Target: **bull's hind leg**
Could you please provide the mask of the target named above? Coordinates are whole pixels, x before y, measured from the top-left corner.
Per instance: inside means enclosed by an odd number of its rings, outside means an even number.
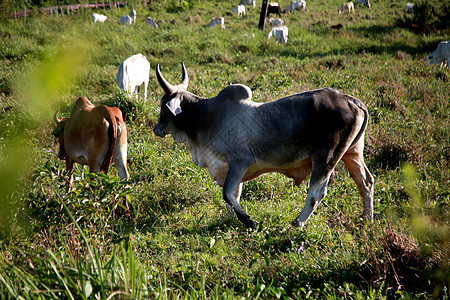
[[[295,221],[296,226],[303,227],[311,215],[318,206],[324,197],[326,196],[329,179],[333,170],[333,168],[326,170],[323,168],[315,168],[312,173],[310,183],[310,185],[305,204],[301,212]]]
[[[296,226],[300,226],[303,227],[308,219],[318,206],[327,193],[327,187],[332,173],[336,165],[346,151],[344,150],[348,147],[346,141],[344,141],[335,148],[328,151],[318,152],[311,158],[312,166],[312,170],[309,189],[304,207],[295,221]]]
[[[372,176],[364,162],[362,151],[359,153],[348,153],[344,155],[342,159],[350,173],[355,182],[362,197],[364,205],[363,214],[364,218],[373,218],[373,198],[374,180]]]

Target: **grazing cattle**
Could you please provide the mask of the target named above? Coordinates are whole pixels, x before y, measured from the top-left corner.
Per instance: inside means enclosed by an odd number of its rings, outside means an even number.
[[[369,116],[367,108],[360,100],[330,88],[315,90],[289,96],[275,101],[261,103],[251,102],[252,92],[247,86],[239,84],[230,85],[211,98],[200,97],[187,91],[189,80],[184,64],[182,64],[182,79],[179,85],[172,85],[163,78],[158,65],[156,71],[157,78],[165,94],[161,99],[159,119],[153,130],[159,138],[170,134],[176,142],[186,142],[190,148],[192,161],[198,166],[207,168],[213,180],[222,187],[224,200],[246,227],[255,228],[255,223],[239,204],[243,182],[250,180],[264,173],[273,172],[281,173],[293,179],[298,186],[311,173],[309,191],[302,211],[296,219],[296,226],[303,226],[325,196],[330,177],[337,163],[342,159],[356,183],[364,202],[363,216],[371,219],[373,215],[373,178],[363,160],[364,136]]]
[[[291,2],[287,8],[286,8],[285,12],[294,12],[296,10],[300,10],[301,8],[304,13],[306,9],[306,2],[303,0],[299,0],[301,1],[291,1]]]
[[[287,43],[288,37],[288,29],[286,26],[282,26],[280,27],[273,27],[271,31],[268,35],[268,39],[269,39],[273,36],[275,39],[278,44],[278,42]]]
[[[414,9],[415,5],[411,3],[406,3],[405,6],[405,13],[413,13],[414,11]]]
[[[440,67],[445,66],[449,67],[450,69],[450,41],[441,41],[438,45],[436,50],[429,55],[424,58],[427,63],[432,64],[439,64]]]
[[[153,18],[149,17],[147,17],[146,20],[146,24],[150,25],[152,27],[157,28],[158,26]]]
[[[345,3],[341,5],[339,10],[339,14],[344,13],[346,12],[344,11],[348,11],[348,13],[354,12],[354,7],[353,2],[347,2],[349,3]]]
[[[128,58],[121,63],[118,69],[116,80],[120,89],[126,92],[130,95],[134,94],[139,95],[141,85],[144,85],[143,94],[144,94],[143,98],[146,100],[149,77],[150,64],[146,58],[146,57],[141,54],[137,54]]]
[[[241,0],[238,5],[243,5],[248,6],[252,5],[255,9],[256,5],[256,1],[254,0]]]
[[[369,4],[369,0],[355,0],[355,6],[357,6],[359,4],[363,4],[369,8],[371,7],[370,2]]]
[[[124,15],[120,17],[119,22],[120,24],[124,24],[128,25],[132,24],[132,20],[130,16],[128,15]]]
[[[238,17],[242,16],[240,15],[245,15],[245,6],[243,5],[238,5],[236,8],[232,9],[232,12],[237,13]]]
[[[104,23],[107,19],[107,16],[95,13],[93,14],[92,15],[92,23],[94,24],[98,22],[100,23]]]
[[[275,19],[271,18],[268,20],[268,24],[273,28],[274,27],[279,27],[283,25],[283,20],[281,19]]]
[[[208,27],[212,27],[215,28],[216,26],[220,26],[220,28],[225,29],[224,20],[224,18],[222,17],[218,17],[216,18],[212,18],[209,24],[208,23]]]
[[[279,4],[275,2],[270,2],[268,5],[267,10],[267,14],[265,15],[269,16],[271,14],[277,14],[278,16],[282,16],[281,15],[282,10]]]
[[[133,9],[131,11],[130,9],[129,15],[131,19],[132,24],[135,24],[136,20],[136,15],[137,17],[136,11],[137,10]]]
[[[67,170],[70,174],[68,182],[68,188],[71,184],[73,178],[72,173],[74,162],[89,166],[89,172],[94,173],[103,172],[107,174],[110,165],[113,159],[121,180],[129,180],[129,174],[127,168],[127,129],[120,109],[115,107],[108,107],[104,105],[95,107],[86,97],[79,97],[75,103],[69,118],[58,119],[55,114],[55,119],[57,126],[52,134],[59,139],[60,147],[58,157],[65,161]]]

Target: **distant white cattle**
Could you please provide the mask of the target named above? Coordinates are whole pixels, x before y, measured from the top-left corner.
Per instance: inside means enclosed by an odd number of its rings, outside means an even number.
[[[107,20],[107,16],[95,13],[93,13],[92,16],[92,23],[94,23],[94,24],[98,22],[102,23],[106,21]]]
[[[341,5],[339,10],[339,14],[344,13],[347,11],[348,11],[348,13],[354,12],[354,7],[353,2],[347,2],[349,3],[345,3]]]
[[[150,25],[152,27],[157,28],[158,26],[153,18],[149,17],[147,17],[146,20],[146,24]]]
[[[287,8],[286,8],[285,12],[294,12],[296,10],[300,10],[301,8],[304,13],[306,9],[306,2],[303,0],[299,0],[301,1],[291,1],[291,2]]]
[[[271,31],[268,35],[268,39],[269,39],[273,36],[275,39],[278,44],[278,42],[287,43],[288,35],[288,28],[285,26],[281,26],[279,27],[273,27]]]
[[[411,3],[406,3],[405,6],[405,13],[413,13],[414,11],[414,7],[415,5]]]
[[[447,68],[450,68],[450,41],[441,41],[438,45],[436,50],[432,53],[429,55],[425,57],[425,61],[430,64],[439,64],[440,67],[445,66],[447,66]]]
[[[149,80],[149,76],[150,64],[146,58],[146,57],[141,54],[137,54],[128,58],[121,63],[118,69],[116,80],[120,89],[126,92],[130,95],[135,94],[139,95],[140,87],[142,85],[144,85],[144,94],[143,98],[146,99],[147,93],[147,89]]]
[[[371,7],[370,2],[369,4],[369,0],[355,0],[355,6],[357,6],[359,4],[363,4],[369,8]]]
[[[215,28],[216,26],[220,26],[220,28],[225,29],[224,20],[224,18],[222,17],[215,17],[217,18],[212,18],[209,24],[208,23],[208,27],[212,27]]]
[[[268,24],[272,27],[279,27],[283,25],[283,20],[278,18],[277,19],[271,18],[268,20]]]
[[[238,17],[242,16],[240,15],[245,15],[245,6],[243,5],[238,5],[236,8],[232,9],[232,12],[237,13]]]
[[[135,10],[133,8],[131,11],[130,9],[129,15],[133,24],[135,24],[136,20],[136,15],[137,15]]]
[[[239,5],[247,5],[245,6],[249,5],[247,6],[252,5],[255,9],[256,5],[256,1],[254,0],[241,0],[239,3]]]
[[[124,15],[120,17],[119,22],[121,24],[125,24],[129,25],[132,24],[132,20],[130,16],[128,15]]]

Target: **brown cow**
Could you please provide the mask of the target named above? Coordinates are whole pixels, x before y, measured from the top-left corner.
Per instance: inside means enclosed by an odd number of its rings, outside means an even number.
[[[127,158],[127,133],[126,124],[124,123],[121,110],[115,107],[108,107],[104,105],[95,107],[86,97],[79,97],[76,101],[69,118],[58,119],[55,114],[55,119],[57,126],[52,134],[59,139],[60,145],[59,158],[66,161],[66,167],[70,174],[69,181],[69,187],[72,182],[72,176],[73,164],[76,162],[83,165],[89,165],[89,172],[96,173],[100,171],[107,173],[113,157],[118,170],[120,179],[129,179],[129,175],[126,164]]]

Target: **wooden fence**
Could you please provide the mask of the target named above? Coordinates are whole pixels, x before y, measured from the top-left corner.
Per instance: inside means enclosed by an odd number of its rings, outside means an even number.
[[[58,16],[59,14],[63,15],[65,14],[69,14],[73,15],[74,11],[78,11],[81,9],[95,8],[93,9],[104,8],[102,9],[111,8],[109,9],[122,7],[128,5],[127,1],[117,1],[113,2],[106,2],[91,4],[77,4],[71,5],[55,6],[28,10],[26,9],[22,11],[17,11],[9,17],[17,19],[22,17],[26,19],[26,17],[41,12],[45,12],[54,15]],[[153,1],[142,1],[146,4]]]

